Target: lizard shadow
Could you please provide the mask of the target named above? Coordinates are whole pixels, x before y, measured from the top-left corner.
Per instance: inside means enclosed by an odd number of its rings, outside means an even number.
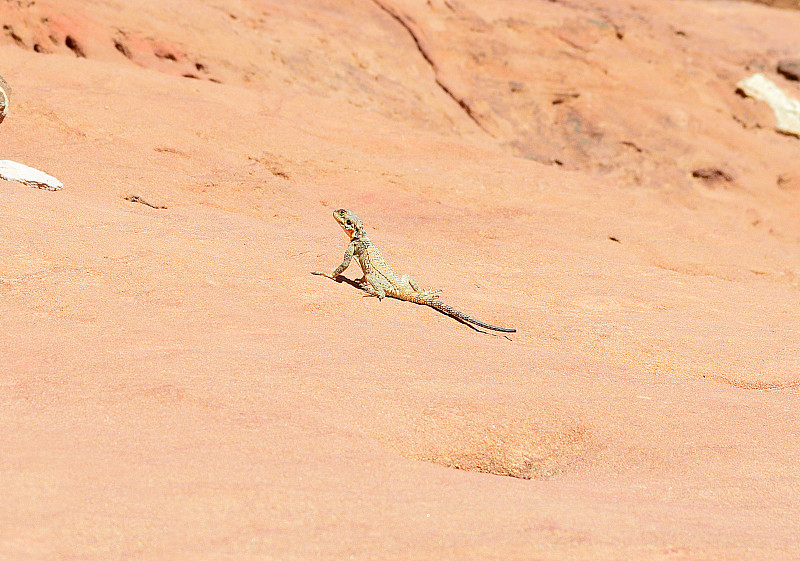
[[[361,281],[359,280],[353,280],[343,276],[344,275],[339,275],[331,280],[340,283],[345,283],[360,291],[365,293],[363,297],[377,297],[365,290]],[[442,315],[465,325],[477,332],[488,335],[497,336],[501,336],[498,334],[492,333],[482,330],[468,322],[452,316],[435,308],[431,308],[431,309]],[[511,340],[508,336],[503,335],[504,338]]]
[[[362,292],[366,292],[362,285],[359,281],[350,279],[342,275],[339,275],[332,279],[333,280],[338,283],[346,283]],[[365,296],[370,296],[368,292]]]

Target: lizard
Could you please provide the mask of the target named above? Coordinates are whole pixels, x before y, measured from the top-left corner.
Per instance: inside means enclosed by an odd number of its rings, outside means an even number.
[[[166,209],[167,207],[163,205],[157,205],[149,202],[145,200],[141,197],[137,195],[132,194],[128,194],[123,197],[123,199],[135,203],[139,203],[154,209]]]
[[[349,265],[354,255],[365,274],[358,282],[367,293],[381,300],[387,296],[397,299],[431,307],[471,327],[477,326],[501,332],[512,333],[517,329],[493,326],[471,317],[442,302],[434,292],[422,290],[412,277],[405,274],[400,276],[390,267],[378,249],[369,238],[362,222],[351,210],[339,209],[333,212],[334,218],[350,239],[341,264],[330,274],[314,270],[311,274],[324,276],[335,280]]]

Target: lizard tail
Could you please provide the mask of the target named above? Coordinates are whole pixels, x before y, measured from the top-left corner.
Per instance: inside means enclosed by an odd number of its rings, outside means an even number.
[[[445,314],[464,322],[476,325],[485,328],[501,332],[512,333],[516,332],[516,329],[499,327],[488,324],[469,316],[431,296],[423,297],[415,295],[408,298],[411,301],[420,304],[427,305]]]

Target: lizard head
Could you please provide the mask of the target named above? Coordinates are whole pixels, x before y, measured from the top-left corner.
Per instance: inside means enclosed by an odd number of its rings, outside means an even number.
[[[345,209],[339,209],[333,212],[334,219],[338,222],[345,232],[351,239],[359,235],[364,233],[363,223],[361,221],[352,211]]]

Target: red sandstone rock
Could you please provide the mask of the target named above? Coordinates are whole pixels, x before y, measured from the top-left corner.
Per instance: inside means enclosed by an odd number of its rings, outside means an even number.
[[[0,180],[1,457],[0,558],[266,559],[796,559],[800,553],[798,437],[800,234],[797,191],[775,185],[794,170],[800,140],[767,131],[769,115],[734,93],[737,81],[794,53],[800,14],[749,4],[713,2],[607,1],[594,3],[407,1],[194,2],[112,3],[43,0],[1,3],[0,73],[14,85],[14,113],[0,128],[1,156],[52,172],[69,187],[51,194]],[[478,334],[426,308],[362,297],[355,288],[309,275],[338,264],[345,242],[329,211],[344,205],[357,211],[391,264],[463,311],[520,329],[512,340]],[[691,175],[698,169],[719,170],[736,181],[707,182]],[[124,199],[135,197],[169,208],[156,209]]]

